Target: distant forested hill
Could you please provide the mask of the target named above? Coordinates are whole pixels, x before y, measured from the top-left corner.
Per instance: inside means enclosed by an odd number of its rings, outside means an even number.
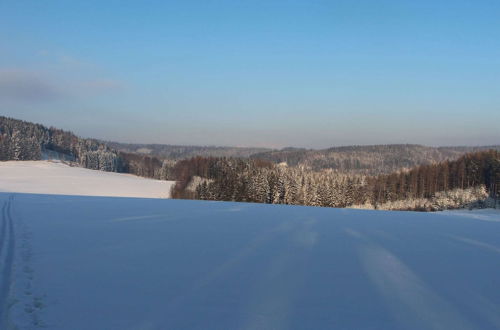
[[[331,169],[343,173],[374,175],[388,173],[421,165],[426,165],[449,160],[455,160],[467,153],[488,150],[500,150],[500,145],[492,146],[468,147],[432,147],[408,144],[397,144],[395,145],[351,146],[330,148],[321,150],[301,149],[290,148],[277,151],[271,151],[253,154],[252,158],[265,160],[278,163],[286,162],[288,166],[297,166],[316,171],[326,169]]]
[[[224,157],[247,158],[254,154],[267,152],[272,150],[267,148],[235,147],[205,146],[185,146],[177,145],[155,144],[130,144],[115,142],[103,142],[114,149],[127,153],[137,153],[166,159],[177,160],[190,158],[195,156],[212,157]]]

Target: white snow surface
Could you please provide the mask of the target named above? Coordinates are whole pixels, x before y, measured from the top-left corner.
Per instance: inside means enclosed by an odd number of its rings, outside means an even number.
[[[8,161],[0,163],[0,191],[7,192],[73,195],[96,196],[132,197],[155,198],[166,198],[170,197],[170,191],[173,181],[163,181],[143,178],[128,174],[106,172],[69,166],[60,162],[46,161]]]
[[[302,207],[220,202],[0,193],[1,220],[0,229],[0,329],[103,329],[107,330],[148,329],[500,329],[500,212],[494,211],[468,212],[424,213]]]

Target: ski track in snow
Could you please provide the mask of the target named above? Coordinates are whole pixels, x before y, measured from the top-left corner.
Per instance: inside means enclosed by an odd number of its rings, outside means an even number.
[[[17,326],[22,324],[22,329],[29,329],[36,328],[43,325],[38,312],[43,306],[43,297],[34,295],[33,288],[33,275],[34,271],[31,265],[31,255],[30,234],[26,228],[22,228],[22,222],[18,219],[14,219],[12,209],[13,209],[14,195],[9,195],[2,205],[0,231],[0,329],[21,329]],[[19,235],[18,230],[19,229],[23,235]],[[17,260],[18,255],[22,258]]]
[[[11,207],[12,207],[13,195],[10,195],[6,201],[4,201],[2,209],[2,227],[0,246],[1,281],[0,282],[0,329],[6,329],[9,323],[10,296],[12,285],[12,278],[14,270],[14,252],[15,246],[14,223],[12,218]]]

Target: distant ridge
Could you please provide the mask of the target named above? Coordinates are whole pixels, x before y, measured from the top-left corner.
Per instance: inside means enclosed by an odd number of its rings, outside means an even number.
[[[455,160],[467,153],[488,150],[500,150],[500,145],[469,147],[465,146],[449,147],[432,147],[414,144],[391,144],[387,145],[347,146],[335,147],[319,150],[289,148],[253,154],[251,158],[261,159],[277,163],[286,163],[290,166],[298,166],[313,170],[333,169],[340,172],[373,175],[393,172],[398,170],[411,168],[416,166],[430,164],[448,160]]]
[[[189,158],[197,156],[210,157],[226,157],[247,158],[254,154],[271,151],[273,150],[268,148],[248,147],[235,147],[213,146],[193,146],[161,144],[141,144],[125,143],[106,141],[102,142],[115,149],[124,152],[145,154],[162,158],[166,158],[176,160]]]

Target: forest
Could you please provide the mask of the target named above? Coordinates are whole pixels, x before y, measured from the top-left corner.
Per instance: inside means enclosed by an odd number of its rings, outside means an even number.
[[[46,158],[47,153],[59,155],[64,159],[71,160],[86,168],[106,171],[117,172],[122,171],[123,165],[122,160],[117,153],[106,145],[94,139],[82,139],[70,132],[51,127],[49,128],[39,124],[35,124],[20,120],[4,117],[0,117],[0,160],[38,160]]]
[[[294,148],[272,151],[248,148],[180,147],[161,145],[126,145],[118,150],[99,140],[81,138],[68,131],[0,116],[0,160],[35,160],[57,158],[74,165],[97,170],[128,173],[161,180],[176,180],[171,196],[175,198],[336,207],[350,207],[384,209],[433,211],[450,208],[497,206],[500,192],[500,154],[497,147],[456,147],[436,148],[413,145],[393,145],[341,147],[314,151]],[[234,155],[233,157],[211,157],[199,155],[189,158],[182,158],[199,150],[203,154],[218,153]],[[162,152],[177,156],[171,158],[158,156]]]
[[[403,170],[387,175],[383,174],[371,176],[341,173],[331,170],[315,171],[275,164],[265,160],[251,159],[207,158],[199,157],[177,162],[173,170],[178,181],[172,192],[173,198],[234,201],[331,207],[348,207],[432,211],[450,208],[496,206],[500,195],[500,152],[493,150],[467,154],[454,161],[446,161],[430,165],[422,165],[409,170]]]

